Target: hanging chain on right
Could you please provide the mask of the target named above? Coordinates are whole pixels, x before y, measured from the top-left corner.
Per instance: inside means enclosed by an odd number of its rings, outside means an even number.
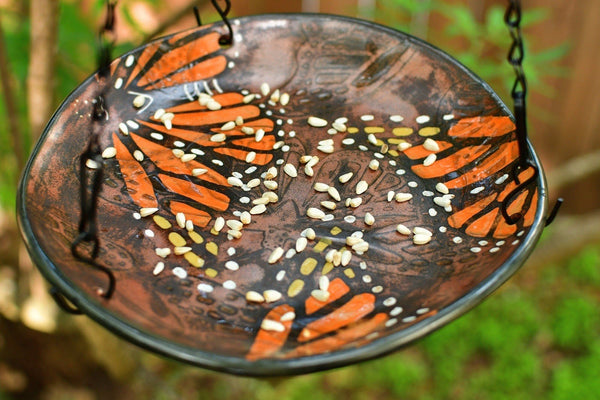
[[[514,113],[519,152],[519,162],[513,171],[514,179],[519,186],[504,199],[501,209],[504,219],[510,224],[516,224],[523,216],[519,213],[508,215],[507,207],[521,190],[538,178],[539,171],[533,160],[527,141],[528,136],[527,129],[526,107],[527,83],[523,67],[523,62],[525,54],[521,28],[522,12],[520,0],[510,0],[504,16],[504,20],[512,39],[512,43],[509,49],[507,60],[511,65],[515,73],[515,81],[512,88],[511,93],[514,104]],[[564,199],[559,198],[550,213],[546,218],[546,225],[550,224],[554,219]],[[520,171],[524,171],[529,168],[534,168],[534,174],[524,182],[520,182],[518,175]]]

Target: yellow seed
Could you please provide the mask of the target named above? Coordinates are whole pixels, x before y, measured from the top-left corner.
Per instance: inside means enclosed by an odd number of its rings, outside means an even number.
[[[300,293],[304,286],[304,281],[299,279],[295,279],[290,285],[288,289],[287,293],[289,297],[294,297]]]
[[[334,227],[330,230],[330,233],[334,236],[335,236],[342,232],[342,229],[336,226]]]
[[[186,245],[186,241],[180,234],[175,232],[171,232],[168,236],[169,241],[175,246],[178,247],[182,247]]]
[[[440,128],[436,127],[424,127],[419,130],[419,135],[425,137],[437,135],[440,131]]]
[[[315,268],[317,264],[317,260],[316,259],[311,257],[312,258],[308,258],[302,263],[300,271],[303,275],[308,275],[312,273]]]
[[[206,250],[212,254],[216,256],[218,255],[218,246],[216,243],[212,242],[207,242],[206,245]]]
[[[198,256],[198,255],[190,251],[184,254],[184,258],[193,266],[198,268],[202,268],[204,265],[204,260]]]
[[[393,157],[398,157],[399,155],[398,151],[394,150],[389,150],[387,154],[392,156]]]
[[[213,278],[217,276],[219,272],[211,268],[207,268],[205,272],[206,276]]]
[[[394,128],[393,131],[392,131],[395,136],[408,136],[412,134],[414,129],[406,127],[401,127],[399,128]]]
[[[153,218],[154,221],[160,228],[165,229],[170,229],[172,226],[170,222],[163,217],[161,216],[155,215]]]
[[[355,278],[355,274],[353,270],[351,268],[347,268],[344,270],[344,274],[349,278]]]
[[[195,242],[193,243],[199,244],[203,243],[204,240],[202,236],[196,232],[195,231],[191,231],[189,232],[188,233],[189,237]]]

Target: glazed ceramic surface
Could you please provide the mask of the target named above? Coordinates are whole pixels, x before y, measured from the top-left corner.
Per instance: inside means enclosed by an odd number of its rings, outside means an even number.
[[[156,40],[113,61],[107,80],[92,76],[67,98],[50,122],[31,159],[21,185],[20,222],[33,257],[50,283],[84,312],[124,338],[157,352],[208,368],[249,375],[278,375],[320,370],[382,355],[419,338],[467,311],[507,279],[523,263],[540,235],[547,200],[542,176],[509,203],[509,212],[524,215],[516,225],[507,225],[500,212],[500,204],[516,186],[511,171],[519,156],[511,114],[489,87],[446,54],[408,35],[375,24],[341,17],[317,15],[271,15],[233,19],[234,43],[222,48],[217,41],[225,31],[219,23]],[[115,273],[115,295],[105,300],[96,291],[107,286],[107,276],[72,257],[69,247],[76,236],[79,219],[79,157],[90,138],[92,102],[104,86],[108,119],[102,122],[100,141],[104,152],[104,177],[98,207],[100,253],[97,261]],[[523,171],[523,181],[533,172]]]

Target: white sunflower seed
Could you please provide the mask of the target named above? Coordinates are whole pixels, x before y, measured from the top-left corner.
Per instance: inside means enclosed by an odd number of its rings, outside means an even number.
[[[289,164],[289,163],[284,166],[284,172],[289,176],[293,178],[297,177],[297,171],[296,167],[292,164]]]
[[[328,194],[335,200],[337,201],[341,201],[341,197],[338,191],[335,187],[331,186],[327,189]]]
[[[317,208],[312,207],[307,209],[307,216],[311,218],[316,219],[322,220],[324,218],[325,214],[323,211]]]
[[[265,301],[264,296],[259,293],[255,291],[248,291],[245,296],[247,301],[250,302],[252,302],[261,303]]]
[[[339,182],[342,183],[346,183],[352,178],[353,174],[353,172],[349,172],[344,174],[339,177]]]
[[[324,127],[329,123],[325,120],[314,116],[310,116],[308,119],[308,124],[314,127]]]
[[[411,230],[409,228],[402,224],[398,224],[396,228],[397,232],[404,235],[409,235],[411,234]]]
[[[437,142],[434,140],[430,138],[427,138],[424,143],[423,146],[425,149],[431,151],[436,152],[440,151],[440,148]]]
[[[370,226],[374,224],[375,220],[374,216],[370,213],[368,211],[365,215],[364,219],[365,223],[366,224]]]
[[[366,192],[369,186],[367,182],[363,180],[362,180],[360,181],[359,181],[356,187],[356,193],[360,195]]]
[[[301,252],[306,248],[308,241],[306,237],[302,237],[301,235],[296,241],[295,248],[296,252],[300,253]]]
[[[313,187],[317,192],[327,192],[329,189],[329,185],[325,183],[319,182],[315,182],[315,185],[314,183]]]
[[[413,197],[413,195],[409,193],[397,193],[395,196],[395,200],[398,202],[405,202],[411,200]]]
[[[268,259],[268,263],[270,264],[274,264],[275,263],[281,259],[284,253],[284,249],[280,247],[278,247],[274,250],[273,250]]]
[[[267,331],[284,332],[285,330],[285,326],[280,322],[272,320],[266,319],[264,319],[261,324],[261,328]]]

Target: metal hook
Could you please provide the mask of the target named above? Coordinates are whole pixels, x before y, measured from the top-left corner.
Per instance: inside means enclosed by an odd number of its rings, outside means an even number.
[[[529,162],[528,167],[532,168],[534,172],[530,177],[523,182],[520,182],[518,179],[518,174],[515,174],[517,177],[515,180],[518,186],[510,192],[502,202],[500,207],[502,215],[504,218],[507,224],[512,225],[516,224],[519,220],[523,218],[523,215],[519,212],[512,215],[508,214],[508,209],[515,197],[537,179],[539,172],[538,168],[534,164]],[[517,165],[516,169],[520,169],[521,167]]]
[[[554,205],[554,206],[546,219],[546,224],[544,225],[548,226],[553,222],[559,210],[563,203],[563,198],[558,198]]]
[[[221,17],[227,28],[229,33],[219,38],[219,43],[222,45],[231,45],[233,42],[233,30],[231,25],[227,17],[227,15],[231,8],[231,4],[230,0],[225,0],[226,8],[223,10],[218,3],[218,0],[211,0],[211,2]]]
[[[196,19],[198,27],[200,27],[202,26],[201,17],[200,15],[198,6],[194,6],[193,9],[194,15]]]
[[[59,307],[64,311],[71,314],[75,315],[79,315],[84,314],[78,308],[71,303],[66,300],[65,296],[54,287],[49,288],[49,293]]]

